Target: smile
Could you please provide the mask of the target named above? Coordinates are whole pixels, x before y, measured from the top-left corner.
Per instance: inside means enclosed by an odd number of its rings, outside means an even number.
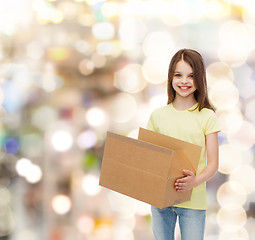
[[[191,88],[190,86],[177,86],[182,90],[187,90]]]

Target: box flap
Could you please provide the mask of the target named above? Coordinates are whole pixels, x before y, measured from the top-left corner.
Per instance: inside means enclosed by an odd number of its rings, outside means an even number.
[[[169,178],[178,178],[183,176],[183,169],[189,170],[196,174],[196,172],[194,168],[183,150],[178,150],[174,151],[172,163],[171,168],[168,175]]]
[[[107,132],[105,148],[104,149],[103,164],[107,162],[117,161],[125,165],[140,169],[148,172],[152,174],[158,175],[162,177],[168,177],[168,170],[171,165],[171,161],[173,153],[173,151],[169,149],[139,140],[119,135],[111,132]]]
[[[202,150],[201,146],[200,146],[193,144],[162,134],[149,130],[143,128],[139,128],[139,132],[138,139],[141,140],[157,145],[170,149],[177,150],[182,150],[185,155],[186,159],[188,159],[190,162],[194,170],[197,170],[198,163],[200,158],[201,148]]]

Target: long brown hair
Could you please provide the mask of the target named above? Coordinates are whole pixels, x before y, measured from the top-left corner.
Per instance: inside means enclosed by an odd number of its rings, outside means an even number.
[[[172,84],[174,73],[176,66],[177,63],[181,60],[183,60],[191,66],[193,70],[194,79],[195,81],[196,91],[194,92],[194,96],[198,104],[197,108],[201,111],[201,109],[206,108],[213,109],[213,108],[209,102],[207,88],[206,74],[204,62],[202,57],[197,51],[190,49],[180,49],[172,58],[169,66],[168,79],[168,84],[167,88],[168,94],[168,104],[173,102],[175,97],[176,93],[172,86]]]

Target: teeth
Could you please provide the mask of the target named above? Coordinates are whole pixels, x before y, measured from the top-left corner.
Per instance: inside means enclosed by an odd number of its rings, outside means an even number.
[[[188,87],[180,87],[181,89],[185,89],[183,90],[190,88]]]

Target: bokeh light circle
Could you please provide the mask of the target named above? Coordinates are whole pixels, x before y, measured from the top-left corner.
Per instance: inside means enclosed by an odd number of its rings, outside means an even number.
[[[227,239],[236,240],[248,240],[250,239],[249,234],[245,228],[244,227],[240,227],[242,228],[228,230],[224,230],[222,229],[219,236],[219,240],[229,240]]]
[[[237,147],[242,150],[246,150],[251,148],[255,143],[255,129],[254,125],[249,122],[245,120],[242,123],[241,127],[236,131],[227,135],[227,140],[228,138],[229,143],[236,147]]]
[[[234,79],[234,74],[232,69],[227,65],[221,62],[214,62],[209,65],[206,70],[208,86],[210,87],[218,81],[227,80],[233,81]]]
[[[234,107],[227,110],[216,110],[216,114],[220,123],[221,127],[223,133],[230,134],[234,133],[240,130],[241,127],[243,123],[243,116],[239,108],[235,107]]]
[[[240,183],[243,187],[247,195],[255,191],[255,169],[251,166],[246,164],[242,164],[244,165],[241,165],[237,168],[231,174],[229,179],[232,181],[235,181]]]
[[[133,96],[127,93],[117,93],[113,98],[111,102],[111,116],[114,121],[120,123],[122,123],[130,121],[135,115],[137,107],[136,101]]]
[[[230,204],[223,206],[225,207],[220,208],[217,214],[217,222],[220,228],[224,230],[229,230],[238,229],[244,226],[247,220],[247,217],[245,209],[240,205],[236,204],[228,203]]]
[[[95,176],[91,174],[89,174],[85,176],[84,177],[82,181],[82,188],[85,193],[90,196],[93,196],[98,194],[100,190],[100,186],[98,185],[99,181],[99,179]]]
[[[90,126],[94,127],[98,127],[102,126],[106,123],[107,119],[107,115],[105,111],[105,110],[100,107],[90,107],[86,113],[85,117]]]
[[[141,65],[137,64],[129,64],[124,67],[116,72],[115,71],[114,78],[114,86],[125,92],[132,93],[136,93],[140,92],[146,87],[147,83],[142,74],[142,70]]]
[[[57,214],[62,215],[63,215],[70,211],[72,204],[70,197],[69,197],[65,195],[56,195],[52,200],[52,205],[53,209]]]
[[[231,81],[223,80],[215,83],[211,88],[209,92],[209,97],[212,103],[216,108],[221,109],[229,109],[234,107],[237,105],[239,98],[239,94],[238,90],[234,84]]]
[[[244,195],[244,190],[240,184],[238,185],[238,182],[232,182],[232,183],[228,181],[228,182],[223,183],[219,188],[217,192],[217,200],[221,207],[223,207],[229,204],[229,203],[234,204],[240,205],[244,205],[247,199],[247,195],[245,193]],[[239,187],[240,192],[238,193],[236,192],[237,186]]]
[[[233,172],[236,168],[240,166],[242,159],[242,158],[240,150],[229,144],[221,144],[219,148],[219,172],[223,173],[224,174],[229,174]]]
[[[52,145],[56,151],[62,152],[66,151],[71,148],[72,144],[73,144],[73,140],[72,135],[67,131],[63,130],[59,130],[55,132],[54,132],[51,138],[51,141]]]
[[[218,51],[218,55],[220,60],[225,63],[232,67],[238,67],[245,63],[249,55],[255,48],[254,44],[255,38],[255,30],[249,26],[241,22],[234,20],[226,22],[221,26],[219,33],[221,44]]]
[[[149,82],[153,84],[160,84],[166,81],[167,81],[167,77],[169,65],[169,58],[159,57],[150,57],[146,58],[142,66],[142,72],[145,79]]]
[[[168,55],[170,51],[171,54],[173,50],[175,45],[174,39],[172,37],[168,32],[162,32],[153,32],[147,35],[143,43],[143,49],[145,56],[149,57],[150,56],[159,56],[166,55],[166,48],[167,50]]]

